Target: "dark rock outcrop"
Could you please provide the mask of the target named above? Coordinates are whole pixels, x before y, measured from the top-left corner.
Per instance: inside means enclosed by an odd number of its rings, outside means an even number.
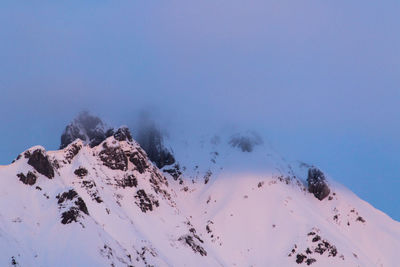
[[[105,166],[109,167],[110,169],[117,170],[121,170],[123,171],[127,169],[128,161],[127,157],[124,152],[120,147],[110,147],[106,144],[108,143],[103,143],[103,149],[100,153],[99,156]]]
[[[54,177],[54,171],[53,167],[44,151],[40,149],[37,149],[31,153],[25,153],[26,156],[29,157],[28,164],[32,166],[36,171],[50,179]]]
[[[78,196],[77,192],[75,190],[71,189],[71,190],[64,192],[60,195],[59,194],[56,198],[58,199],[58,204],[61,204],[68,200],[71,200]]]
[[[78,176],[79,177],[83,177],[87,175],[88,173],[87,169],[84,168],[84,167],[80,167],[74,171],[74,174]]]
[[[125,127],[127,126],[123,126],[119,128],[118,128],[116,132],[114,134],[114,138],[118,141],[128,141],[132,142],[133,141],[129,128]]]
[[[255,146],[259,145],[263,143],[261,137],[254,133],[243,134],[237,134],[231,137],[229,143],[232,147],[236,147],[241,149],[244,152],[252,152]]]
[[[78,154],[82,147],[82,144],[78,143],[73,143],[72,145],[65,149],[65,160],[69,163],[71,163],[74,157]]]
[[[324,173],[320,170],[317,168],[313,167],[308,170],[308,176],[307,180],[308,186],[308,191],[313,194],[317,199],[322,200],[329,195],[330,191],[330,190],[326,182],[326,179]]]
[[[142,212],[146,213],[148,211],[152,211],[154,206],[157,207],[159,206],[159,203],[156,199],[155,201],[151,195],[147,195],[145,191],[143,189],[139,189],[141,190],[138,190],[136,196],[135,194],[135,198],[140,202],[136,202],[137,206],[138,205]]]
[[[18,157],[11,162],[13,163],[17,161],[22,158],[22,155],[21,154],[17,156]]]
[[[123,188],[130,187],[137,187],[138,183],[137,178],[132,175],[125,175],[123,179],[119,180],[117,180],[117,185]]]
[[[24,183],[24,184],[31,185],[31,186],[35,184],[37,179],[37,176],[33,173],[29,171],[27,174],[28,175],[25,175],[22,173],[17,174],[18,178],[19,176],[20,181]]]
[[[89,215],[89,213],[86,205],[82,198],[80,197],[79,196],[75,190],[71,189],[71,190],[65,192],[60,195],[57,196],[59,208],[62,209],[66,207],[68,207],[67,211],[62,212],[61,217],[62,218],[61,223],[66,224],[68,224],[72,222],[78,222],[78,218],[81,217],[81,212],[82,212],[87,215]]]
[[[135,167],[138,172],[142,174],[142,172],[143,174],[148,167],[149,167],[146,161],[146,156],[144,152],[140,149],[136,150],[138,151],[135,151],[130,155],[129,160]]]
[[[171,151],[164,146],[163,139],[163,135],[159,129],[152,123],[142,124],[138,131],[138,133],[136,137],[137,141],[146,152],[150,160],[156,164],[159,169],[165,166],[175,164],[175,159]]]
[[[101,120],[101,119],[86,112],[83,112],[78,115],[78,117],[72,121],[65,129],[61,137],[61,142],[60,149],[64,148],[77,139],[81,139],[84,143],[88,144],[92,147],[99,145],[102,142],[108,137],[114,135],[114,130],[106,126]]]
[[[179,238],[178,240],[183,242],[191,248],[196,253],[198,253],[202,256],[207,256],[207,253],[205,249],[199,244],[198,244],[196,239],[202,243],[204,242],[197,236],[194,237],[190,234],[187,235],[185,235]]]
[[[337,257],[338,252],[335,246],[331,244],[325,239],[323,239],[315,230],[308,233],[307,238],[310,245],[305,249],[303,253],[297,253],[296,258],[296,263],[299,264],[306,263],[304,264],[310,265],[316,262],[316,259],[312,257],[317,254],[321,255],[325,255],[327,257]],[[295,243],[293,250],[292,249],[288,256],[290,257],[296,254],[296,250],[300,250]]]
[[[166,169],[163,170],[163,172],[169,173],[173,178],[174,180],[178,180],[182,174],[182,172],[180,168],[180,165],[179,164],[175,164],[172,168]]]
[[[307,265],[310,265],[316,262],[316,259],[312,258],[308,258],[306,261]]]
[[[96,183],[92,180],[83,180],[82,183],[82,187],[86,189],[86,193],[87,192],[89,196],[90,194],[91,199],[97,202],[98,203],[102,203],[103,201],[99,195],[99,191],[97,189]]]
[[[302,254],[297,254],[296,257],[296,263],[300,264],[303,263],[303,261],[308,257]]]
[[[209,170],[205,173],[204,178],[204,183],[207,184],[209,182],[210,178],[212,175],[212,174],[211,170]]]

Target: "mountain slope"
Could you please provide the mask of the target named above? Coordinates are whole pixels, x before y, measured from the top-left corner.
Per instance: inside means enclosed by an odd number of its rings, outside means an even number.
[[[341,186],[329,180],[330,194],[321,201],[308,191],[305,183],[308,167],[304,164],[290,165],[266,145],[256,141],[250,152],[231,142],[216,141],[215,137],[204,137],[199,143],[175,142],[174,153],[178,163],[159,170],[149,159],[141,147],[129,136],[118,134],[109,137],[99,145],[91,147],[78,139],[59,151],[46,151],[41,147],[33,147],[21,154],[13,164],[0,167],[0,261],[2,266],[180,266],[295,266],[302,265],[325,266],[395,266],[400,245],[400,225]]]

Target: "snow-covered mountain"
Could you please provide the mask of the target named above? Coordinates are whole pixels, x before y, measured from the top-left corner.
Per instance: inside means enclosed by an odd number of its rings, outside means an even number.
[[[362,200],[342,186],[329,179],[318,168],[302,163],[288,163],[256,134],[246,133],[231,135],[204,135],[192,142],[176,139],[167,144],[173,148],[174,162],[159,169],[148,157],[146,152],[131,136],[128,129],[124,127],[111,132],[97,145],[85,140],[69,140],[63,149],[50,152],[39,146],[33,147],[20,154],[12,164],[0,167],[0,266],[7,266],[337,266],[399,266],[400,236],[400,224]]]

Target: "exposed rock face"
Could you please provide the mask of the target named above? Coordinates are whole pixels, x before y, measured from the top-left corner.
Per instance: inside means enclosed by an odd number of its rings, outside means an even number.
[[[54,177],[54,171],[53,167],[48,158],[41,149],[37,149],[31,153],[26,154],[27,157],[29,157],[28,164],[32,166],[36,171],[50,179]]]
[[[71,146],[65,149],[65,160],[69,163],[71,163],[73,158],[78,154],[82,147],[82,143],[78,142],[71,144]]]
[[[129,130],[126,126],[123,126],[118,129],[117,130],[114,134],[114,138],[118,141],[128,141],[132,142],[133,140],[131,134]]]
[[[79,177],[83,177],[87,175],[88,173],[87,169],[83,167],[80,167],[74,171],[74,174],[78,176]]]
[[[132,175],[132,174],[130,175],[126,174],[121,180],[117,180],[118,187],[119,186],[123,188],[130,187],[137,187],[138,183],[137,178]]]
[[[196,239],[202,243],[204,242],[197,236],[193,232],[192,235],[185,235],[179,238],[178,240],[183,242],[187,245],[192,248],[192,249],[195,253],[199,253],[202,256],[207,256],[207,252],[206,251],[196,240]],[[193,237],[194,235],[194,239]]]
[[[336,246],[332,244],[328,241],[324,239],[318,234],[320,230],[313,227],[313,231],[309,232],[306,237],[307,241],[307,245],[302,248],[298,247],[295,243],[294,247],[288,255],[288,257],[296,256],[295,259],[296,263],[299,264],[310,265],[318,261],[315,259],[320,255],[325,255],[328,257],[337,257],[338,253]]]
[[[103,143],[103,149],[100,153],[99,156],[100,158],[103,162],[103,164],[111,169],[116,170],[121,170],[123,171],[127,169],[128,161],[127,157],[124,152],[120,147],[110,147],[106,144],[108,143]]]
[[[129,160],[134,165],[135,165],[136,170],[140,173],[144,173],[147,168],[149,167],[146,161],[146,156],[141,149],[138,149],[138,150],[134,152],[130,155]]]
[[[182,175],[182,171],[180,170],[180,166],[179,164],[175,164],[172,168],[162,170],[165,172],[170,174],[174,179],[174,180],[178,180],[178,178]]]
[[[329,195],[330,191],[330,190],[326,182],[326,179],[324,173],[320,170],[317,168],[313,167],[308,170],[308,176],[307,180],[308,184],[308,190],[309,192],[314,194],[314,195],[317,199],[322,200]]]
[[[64,132],[61,137],[61,142],[60,149],[63,149],[75,140],[79,138],[87,144],[93,147],[98,145],[108,137],[114,135],[114,130],[103,123],[100,118],[91,115],[87,112],[83,112],[78,115],[79,116],[65,128]]]
[[[145,213],[148,211],[153,211],[153,206],[158,207],[159,205],[159,203],[156,199],[155,201],[151,195],[147,195],[145,191],[143,189],[139,189],[141,190],[138,190],[136,195],[135,196],[136,200],[137,198],[136,204],[140,207],[141,211]]]
[[[96,185],[95,181],[90,179],[88,180],[84,179],[86,180],[82,180],[82,187],[86,189],[86,193],[87,192],[89,196],[90,194],[91,199],[97,202],[98,203],[102,203],[103,201],[99,195],[99,193],[97,189],[97,185]]]
[[[27,174],[28,175],[25,175],[22,173],[17,174],[17,176],[21,179],[19,180],[25,184],[30,185],[31,185],[31,186],[35,184],[37,179],[37,176],[33,173],[29,171]]]
[[[262,139],[257,134],[253,133],[243,134],[237,134],[231,137],[229,143],[232,147],[236,147],[241,149],[244,152],[252,152],[255,146],[259,145],[263,143]]]
[[[148,124],[146,125],[142,125],[140,129],[138,129],[138,134],[136,138],[138,142],[141,146],[146,152],[150,160],[156,164],[159,169],[165,166],[175,164],[175,159],[170,150],[165,147],[163,141],[163,136],[160,130],[153,124]]]
[[[71,189],[71,190],[65,192],[60,195],[57,196],[58,202],[58,203],[60,210],[66,210],[62,212],[61,217],[62,218],[61,223],[66,224],[68,224],[72,222],[77,222],[78,218],[82,216],[80,213],[82,212],[87,215],[89,215],[89,213],[86,205],[82,198],[80,197],[79,196],[75,190]]]

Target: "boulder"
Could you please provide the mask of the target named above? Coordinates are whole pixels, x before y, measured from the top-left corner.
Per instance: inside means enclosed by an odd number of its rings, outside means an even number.
[[[324,173],[320,170],[317,168],[313,167],[308,170],[308,176],[307,180],[308,186],[308,191],[313,194],[317,199],[322,200],[329,195],[330,191],[329,187],[328,187]]]

